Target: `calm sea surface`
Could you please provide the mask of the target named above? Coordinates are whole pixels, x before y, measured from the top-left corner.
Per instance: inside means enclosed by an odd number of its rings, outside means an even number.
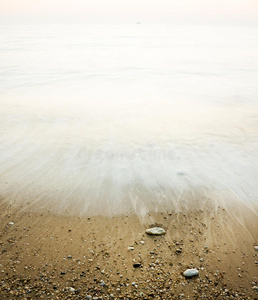
[[[197,199],[206,205],[208,199],[214,206],[227,205],[227,201],[242,200],[250,206],[258,200],[258,27],[218,27],[147,25],[133,25],[1,25],[0,30],[0,196],[13,203],[37,202],[40,207],[51,208],[61,213],[68,209],[77,213],[100,214],[126,213],[133,210],[142,215],[152,210],[171,209],[190,209]]]

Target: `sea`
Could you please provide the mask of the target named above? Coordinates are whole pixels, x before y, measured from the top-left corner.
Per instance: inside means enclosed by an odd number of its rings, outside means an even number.
[[[60,214],[71,213],[77,215],[109,215],[134,213],[143,216],[150,212],[175,211],[223,207],[230,210],[229,204],[244,203],[250,210],[255,210],[258,202],[258,27],[224,26],[125,24],[102,25],[84,24],[55,24],[5,25],[0,26],[0,196],[3,202],[22,208],[28,207]]]

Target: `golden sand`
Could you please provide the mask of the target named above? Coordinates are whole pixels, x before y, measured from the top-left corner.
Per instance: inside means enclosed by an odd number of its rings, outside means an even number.
[[[107,217],[98,216],[88,217],[61,216],[49,213],[33,212],[14,208],[2,202],[0,218],[0,299],[158,299],[257,299],[258,263],[258,252],[253,248],[258,242],[258,221],[257,214],[244,207],[235,212],[222,209],[216,211],[195,211],[187,214],[170,212],[166,213],[150,214],[142,220],[135,215]],[[150,236],[146,234],[145,229],[157,224],[166,230],[165,236]],[[199,270],[199,276],[187,280],[182,274],[188,268],[195,268]]]

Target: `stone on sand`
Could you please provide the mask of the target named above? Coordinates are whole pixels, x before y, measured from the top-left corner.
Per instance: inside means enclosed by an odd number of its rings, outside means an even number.
[[[162,228],[160,227],[154,227],[152,228],[146,229],[146,233],[150,235],[161,235],[165,234],[166,231]]]
[[[182,274],[186,277],[191,277],[195,276],[199,274],[199,271],[196,269],[188,269]]]

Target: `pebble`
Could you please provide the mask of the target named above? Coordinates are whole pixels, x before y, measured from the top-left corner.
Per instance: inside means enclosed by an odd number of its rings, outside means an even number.
[[[161,235],[165,234],[166,231],[162,228],[160,227],[154,227],[152,228],[146,229],[146,233],[150,235]]]
[[[137,268],[141,266],[141,263],[134,263],[133,266],[135,268]]]
[[[104,281],[102,280],[101,279],[100,284],[101,286],[105,286],[106,285]]]
[[[130,247],[132,246],[128,247],[128,250],[134,250],[134,247]]]
[[[258,246],[254,246],[255,251],[258,251]]]
[[[15,224],[13,222],[9,222],[8,226],[9,225],[11,226]]]
[[[195,276],[199,274],[199,271],[196,269],[188,269],[182,274],[186,277],[191,277]]]
[[[71,292],[74,292],[75,290],[75,289],[71,287],[67,289]]]

